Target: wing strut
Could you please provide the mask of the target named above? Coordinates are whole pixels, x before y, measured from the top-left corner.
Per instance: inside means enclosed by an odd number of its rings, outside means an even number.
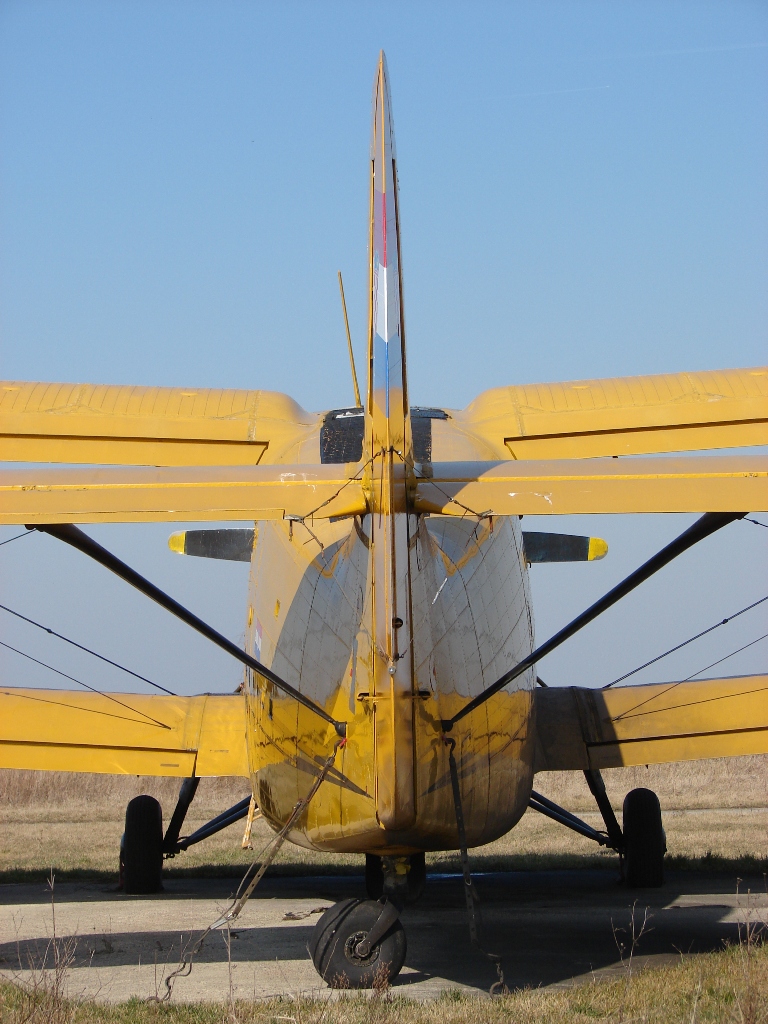
[[[542,645],[530,654],[457,712],[451,719],[442,721],[443,730],[448,733],[455,723],[480,706],[498,691],[556,648],[671,561],[697,543],[733,521],[743,518],[747,513],[706,513],[684,532]]]
[[[301,693],[268,668],[244,651],[104,548],[74,525],[63,524],[59,525],[40,525],[29,528],[48,534],[79,550],[101,564],[180,619],[192,628],[255,672],[267,679],[306,708],[314,712],[325,721],[333,726],[339,736],[344,737],[347,724],[335,720],[320,706]]]

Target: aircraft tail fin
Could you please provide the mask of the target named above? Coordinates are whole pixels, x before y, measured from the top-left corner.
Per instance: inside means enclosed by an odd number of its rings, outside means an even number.
[[[396,152],[385,56],[381,51],[374,84],[370,190],[368,384],[366,407],[366,442],[371,453],[395,449],[408,458],[411,449],[402,289],[401,248],[398,202]]]

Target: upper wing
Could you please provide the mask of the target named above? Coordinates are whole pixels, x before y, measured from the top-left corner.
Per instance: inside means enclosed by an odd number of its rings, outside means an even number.
[[[261,463],[317,461],[301,453],[301,444],[319,430],[320,417],[307,412],[285,394],[261,391],[93,385],[0,381],[0,461],[48,462],[162,466],[251,465]]]
[[[751,676],[620,687],[604,690],[573,687],[551,687],[535,691],[537,747],[535,770],[582,770],[751,754],[768,753],[768,675]]]
[[[193,776],[248,776],[246,737],[246,709],[243,695],[180,697],[152,695],[81,693],[61,690],[3,688],[0,692],[0,768],[186,777]]]
[[[367,508],[360,480],[346,474],[344,465],[277,466],[229,467],[68,469],[0,470],[0,525],[27,525],[60,523],[258,520],[293,518],[327,518],[363,513]]]
[[[741,447],[768,443],[768,367],[500,387],[484,392],[464,410],[450,414],[459,428],[480,438],[498,458],[531,459],[576,458]]]
[[[620,459],[582,459],[527,461],[434,463],[420,468],[423,475],[416,484],[415,505],[418,511],[454,515],[507,515],[600,513],[768,511],[768,456],[685,456]]]

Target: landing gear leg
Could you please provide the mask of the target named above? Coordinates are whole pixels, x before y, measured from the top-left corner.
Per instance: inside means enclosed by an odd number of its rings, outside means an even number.
[[[390,857],[366,854],[365,878],[367,895],[374,901],[386,896],[396,903],[405,904],[415,903],[423,894],[426,884],[426,872],[425,855],[423,852],[408,856]]]
[[[377,902],[370,900],[347,899],[334,905],[322,915],[315,926],[308,948],[316,970],[327,984],[336,988],[371,988],[388,985],[397,976],[404,963],[407,947],[406,937],[396,906],[390,901]]]

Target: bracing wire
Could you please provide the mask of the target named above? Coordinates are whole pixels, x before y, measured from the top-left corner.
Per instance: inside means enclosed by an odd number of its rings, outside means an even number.
[[[718,628],[728,623],[746,612],[768,600],[768,594],[764,597],[702,631],[656,657],[605,685],[602,689],[607,689],[650,666]]]
[[[686,678],[683,682],[691,680],[705,671],[718,665],[759,642],[768,638],[768,632],[762,636],[746,644],[723,657],[699,670]]]
[[[745,517],[744,521],[757,525],[764,528],[768,528],[768,524],[762,522],[757,520]]]
[[[165,729],[169,729],[169,726],[155,719],[141,711],[127,705],[110,694],[104,692],[28,654],[0,640],[1,646],[75,683],[111,701],[135,715],[140,715],[148,721]]]
[[[177,696],[174,692],[160,685],[124,666],[82,645],[50,628],[39,623],[4,605],[0,604],[0,609],[52,635],[114,667],[124,672],[171,696]]]
[[[14,541],[30,535],[33,531],[25,531],[24,533],[18,534],[12,537],[7,539],[0,542],[0,547],[10,543]]]

